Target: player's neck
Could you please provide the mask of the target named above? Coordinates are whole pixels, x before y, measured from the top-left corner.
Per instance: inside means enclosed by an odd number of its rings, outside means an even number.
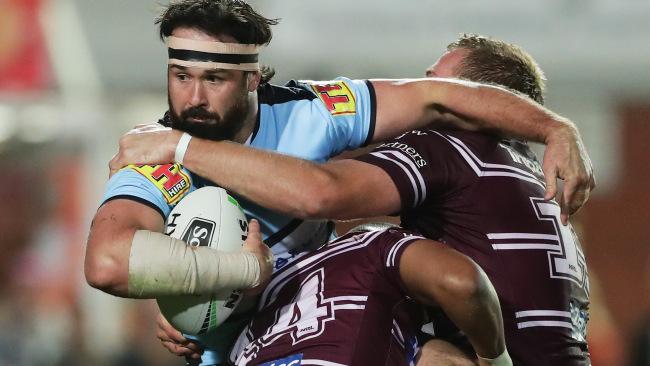
[[[257,92],[253,92],[255,93],[250,93],[249,100],[249,109],[243,124],[242,128],[234,135],[233,141],[241,144],[245,143],[253,132],[257,121],[259,111],[258,110],[258,105]]]

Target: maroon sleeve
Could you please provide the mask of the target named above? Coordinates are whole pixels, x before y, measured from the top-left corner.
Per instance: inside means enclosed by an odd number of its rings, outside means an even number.
[[[395,184],[400,194],[402,210],[413,208],[421,205],[428,196],[440,196],[452,188],[458,188],[459,182],[452,182],[458,175],[452,174],[454,168],[458,169],[456,153],[451,154],[453,147],[443,134],[430,130],[416,130],[407,133],[391,141],[383,143],[369,153],[360,156],[354,159],[380,167],[389,175]]]
[[[396,228],[387,230],[378,237],[373,249],[378,255],[378,266],[386,275],[389,280],[395,283],[401,288],[404,293],[406,289],[401,279],[399,268],[400,259],[405,249],[415,241],[425,239],[424,237],[418,235],[405,230]]]

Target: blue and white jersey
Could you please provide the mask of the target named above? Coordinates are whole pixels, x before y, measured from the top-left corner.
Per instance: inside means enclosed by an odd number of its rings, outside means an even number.
[[[272,151],[321,163],[342,152],[365,145],[373,138],[376,111],[374,89],[369,81],[338,78],[331,81],[292,81],[283,86],[264,84],[258,90],[259,108],[255,130],[246,144],[254,148]],[[173,207],[187,194],[196,189],[213,183],[196,175],[177,164],[129,166],[118,172],[109,180],[103,201],[119,198],[132,199],[154,208],[166,219]],[[249,219],[254,218],[259,220],[265,242],[271,247],[275,257],[275,270],[280,269],[291,261],[294,255],[302,251],[316,249],[329,239],[331,228],[323,221],[305,221],[270,211],[235,195]],[[204,365],[207,357],[204,353]]]
[[[375,120],[375,100],[373,86],[367,81],[339,78],[332,81],[317,82],[313,81],[291,81],[283,87],[267,84],[258,89],[259,112],[255,130],[246,143],[252,147],[276,152],[321,163],[345,150],[353,149],[368,143],[372,137]],[[129,166],[114,175],[108,183],[103,201],[119,198],[133,199],[153,207],[165,218],[177,202],[189,192],[201,187],[214,184],[194,174],[177,164]],[[270,211],[235,195],[248,217],[260,220],[264,241],[271,247],[276,257],[276,269],[286,265],[294,253],[317,248],[327,241],[329,233],[323,221],[302,221]]]

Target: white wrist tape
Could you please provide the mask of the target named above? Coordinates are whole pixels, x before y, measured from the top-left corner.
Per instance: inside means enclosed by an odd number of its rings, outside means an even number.
[[[175,150],[174,161],[179,164],[182,164],[192,136],[185,132],[184,132],[181,137],[177,145]]]
[[[482,357],[477,355],[479,359],[485,362],[490,365],[497,366],[512,366],[513,364],[508,352],[506,348],[502,354],[497,357],[493,359],[485,358]]]
[[[135,234],[132,243],[129,261],[128,293],[130,297],[139,298],[149,298],[166,295],[203,295],[212,294],[223,289],[247,289],[259,285],[260,277],[260,268],[258,260],[254,254],[246,251],[238,252],[224,252],[205,247],[193,247],[180,240],[159,233],[146,230],[138,230]]]

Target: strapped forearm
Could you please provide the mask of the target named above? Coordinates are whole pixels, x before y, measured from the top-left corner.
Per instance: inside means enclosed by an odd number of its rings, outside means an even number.
[[[259,285],[260,273],[259,263],[254,253],[244,252],[224,252],[205,247],[193,247],[180,240],[159,233],[146,230],[137,230],[133,238],[129,260],[128,296],[134,298],[149,298],[168,295],[191,295],[212,294],[223,289],[247,289]]]

